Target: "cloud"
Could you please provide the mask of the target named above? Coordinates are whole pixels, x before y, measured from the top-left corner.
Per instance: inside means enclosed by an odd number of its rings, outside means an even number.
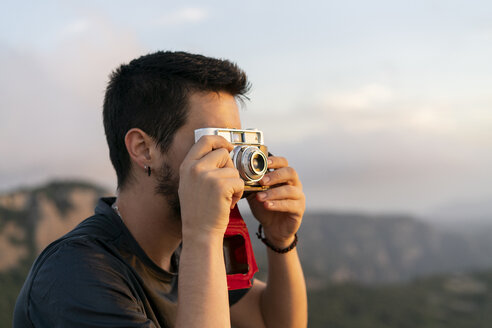
[[[121,63],[126,62],[144,53],[143,49],[134,34],[101,18],[92,18],[69,25],[67,30],[75,33],[65,34],[66,38],[62,39],[49,51],[39,52],[33,49],[29,50],[10,48],[0,44],[0,60],[5,64],[0,80],[0,153],[3,154],[0,163],[0,189],[6,189],[16,185],[37,183],[48,178],[59,177],[78,177],[89,178],[109,186],[114,186],[114,174],[109,161],[102,123],[102,103],[108,74]]]
[[[262,112],[262,119],[250,124],[247,110],[243,115],[247,117],[243,126],[261,128],[265,133],[266,143],[274,154],[286,156],[293,167],[299,171],[307,195],[309,208],[353,208],[378,211],[394,209],[424,213],[427,209],[449,199],[468,199],[490,197],[492,156],[490,151],[492,136],[492,105],[490,98],[464,94],[450,94],[446,97],[425,96],[414,94],[416,90],[404,90],[384,84],[371,83],[360,87],[341,89],[330,89],[316,96],[309,98],[296,109],[285,111],[271,111],[266,108],[257,108],[256,112]]]
[[[91,23],[89,19],[85,18],[80,18],[70,22],[59,31],[59,35],[60,39],[70,38],[88,31],[91,26]]]
[[[392,131],[396,133],[401,130],[412,131],[416,134],[426,134],[430,135],[443,134],[454,137],[463,137],[478,130],[485,132],[491,130],[492,114],[492,104],[487,96],[459,94],[449,94],[444,97],[435,96],[431,94],[423,95],[414,90],[399,89],[385,85],[373,83],[358,88],[341,90],[332,89],[319,96],[320,101],[312,106],[317,109],[317,114],[329,125],[343,126],[348,132],[366,134],[381,131]]]
[[[275,132],[275,135],[284,140],[294,141],[299,138],[320,137],[334,133],[352,135],[366,135],[380,132],[398,134],[401,130],[412,131],[419,134],[424,133],[455,133],[464,123],[459,113],[463,111],[460,105],[448,100],[424,99],[415,100],[409,96],[384,84],[371,83],[357,88],[347,89],[331,89],[312,97],[312,101],[299,105],[297,109],[281,112],[282,111],[261,110],[264,115],[265,126]],[[482,106],[475,109],[477,113],[484,108]],[[480,124],[480,119],[473,123]],[[492,113],[484,115],[492,117]]]
[[[205,20],[209,17],[209,13],[206,9],[197,7],[185,7],[165,14],[159,18],[154,21],[155,26],[173,26],[187,24],[192,24],[201,22]]]
[[[328,208],[357,206],[362,209],[420,209],[434,205],[444,200],[490,196],[492,156],[490,150],[492,135],[492,116],[490,96],[451,92],[437,98],[430,89],[422,92],[387,83],[373,82],[360,85],[328,88],[316,94],[276,91],[277,85],[265,87],[267,98],[282,98],[279,103],[251,103],[256,108],[242,112],[243,127],[256,127],[264,131],[267,143],[273,153],[285,156],[300,173],[310,206]],[[0,47],[0,60],[4,63],[0,83],[0,190],[21,184],[32,184],[52,177],[82,177],[113,186],[115,179],[108,157],[101,117],[101,106],[108,74],[122,62],[126,62],[146,52],[133,31],[116,26],[103,17],[89,17],[73,20],[61,30],[55,46],[41,53]],[[166,14],[156,23],[165,26],[200,23],[210,17],[208,10],[190,7]]]
[[[394,99],[394,91],[387,86],[379,84],[369,84],[353,90],[344,90],[336,92],[330,92],[326,94],[323,100],[323,106],[327,108],[346,111],[365,111],[376,110],[381,106],[385,106]]]

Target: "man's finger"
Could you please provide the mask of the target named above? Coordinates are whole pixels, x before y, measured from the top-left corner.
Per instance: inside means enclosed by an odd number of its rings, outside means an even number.
[[[270,186],[278,184],[300,185],[300,182],[297,173],[293,168],[289,167],[284,167],[276,170],[272,172],[267,173],[260,181],[261,184],[265,186]]]
[[[302,214],[304,208],[304,204],[302,200],[289,200],[291,199],[285,200],[274,200],[270,201],[270,200],[263,203],[263,206],[267,209],[272,211],[283,212],[293,213],[298,214]]]
[[[229,151],[224,148],[220,148],[211,151],[200,159],[199,161],[204,167],[209,168],[223,168],[225,167],[230,168],[234,168],[233,163],[229,155]]]
[[[256,194],[256,199],[262,202],[269,200],[274,200],[291,199],[295,200],[297,199],[301,199],[303,196],[302,190],[299,187],[290,185],[283,185],[278,187],[272,188],[268,190],[260,192]]]
[[[268,159],[268,168],[271,169],[277,169],[282,167],[286,167],[288,166],[288,162],[286,158],[282,157],[273,156],[269,156]]]
[[[215,149],[224,148],[230,152],[234,148],[232,144],[225,139],[224,137],[215,135],[207,135],[201,137],[198,142],[193,145],[184,160],[196,160],[200,159],[207,154]]]
[[[244,182],[242,179],[238,179],[240,180],[236,182],[238,184],[236,185],[235,186],[235,191],[232,197],[231,208],[231,209],[234,208],[239,201],[242,197],[244,190]]]
[[[239,173],[235,168],[230,168],[226,167],[228,168],[223,168],[212,170],[211,169],[208,173],[212,178],[223,179],[227,179],[232,178],[237,179],[242,183],[244,188],[244,181],[240,178]]]
[[[209,173],[212,175],[214,175],[218,182],[220,179],[220,184],[226,187],[224,190],[231,198],[231,208],[233,208],[241,198],[244,191],[244,182],[239,176],[237,170],[230,168],[223,168],[225,169],[216,170]]]

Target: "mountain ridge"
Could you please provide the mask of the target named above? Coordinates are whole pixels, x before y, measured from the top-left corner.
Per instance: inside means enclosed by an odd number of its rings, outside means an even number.
[[[492,268],[492,259],[488,256],[492,251],[492,238],[474,238],[470,234],[462,235],[455,231],[442,231],[414,217],[402,214],[368,215],[361,213],[344,213],[338,212],[306,212],[299,233],[299,242],[297,247],[308,287],[308,297],[317,299],[318,306],[330,306],[317,297],[333,286],[357,285],[352,293],[367,295],[368,299],[379,294],[367,293],[364,286],[373,286],[378,291],[388,285],[402,286],[418,278],[438,274],[455,274]],[[25,187],[0,194],[0,290],[4,291],[0,299],[0,326],[11,326],[11,316],[17,295],[35,258],[49,243],[63,235],[92,214],[97,201],[101,197],[111,195],[105,189],[85,181],[73,180],[69,181],[55,181],[30,188]],[[266,280],[266,248],[254,235],[258,223],[247,210],[242,212],[249,229],[255,254],[260,270],[257,277]]]

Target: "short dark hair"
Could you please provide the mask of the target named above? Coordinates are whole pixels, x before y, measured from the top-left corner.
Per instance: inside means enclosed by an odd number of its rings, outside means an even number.
[[[186,123],[188,100],[191,93],[201,91],[226,92],[239,99],[245,98],[250,86],[245,73],[236,64],[226,60],[207,57],[200,55],[181,52],[160,51],[152,54],[145,55],[133,60],[128,64],[124,64],[111,73],[105,95],[103,109],[103,118],[106,137],[109,148],[110,158],[117,175],[119,189],[123,188],[129,179],[131,163],[124,141],[126,133],[132,128],[140,128],[155,140],[163,153],[167,151],[177,130]]]

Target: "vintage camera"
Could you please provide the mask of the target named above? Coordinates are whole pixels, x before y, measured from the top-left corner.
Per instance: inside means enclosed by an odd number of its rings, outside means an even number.
[[[244,180],[245,186],[243,197],[255,192],[268,189],[268,187],[260,185],[259,182],[268,170],[267,163],[268,150],[264,143],[263,132],[256,129],[249,129],[243,130],[237,129],[215,128],[204,128],[195,130],[195,143],[203,136],[208,135],[218,135],[223,137],[235,146],[230,155],[235,167],[239,171],[240,177]]]
[[[204,128],[195,130],[195,143],[203,136],[210,135],[219,135],[223,137],[235,146],[230,153],[231,158],[234,165],[245,183],[243,197],[258,191],[268,189],[268,187],[260,185],[259,182],[268,170],[267,163],[267,157],[268,151],[266,146],[264,146],[263,134],[260,130],[252,129],[243,130],[237,129],[215,128]],[[254,275],[258,270],[251,243],[247,227],[236,205],[230,212],[229,221],[224,237],[223,250],[226,269],[228,290],[234,290],[248,288],[252,286],[252,280]]]

